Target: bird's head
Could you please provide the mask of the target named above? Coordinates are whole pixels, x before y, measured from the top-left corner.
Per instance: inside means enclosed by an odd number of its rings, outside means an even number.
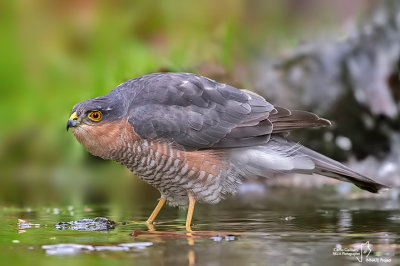
[[[109,94],[80,102],[73,107],[71,115],[67,123],[67,132],[70,128],[79,142],[92,154],[98,156],[105,158],[109,157],[108,153],[110,153],[115,147],[117,141],[127,124],[127,120],[124,117],[124,113],[125,107],[118,94],[110,93]]]

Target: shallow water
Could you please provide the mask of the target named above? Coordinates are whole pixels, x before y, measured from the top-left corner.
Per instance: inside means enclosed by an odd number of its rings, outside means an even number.
[[[400,265],[400,215],[398,199],[345,199],[320,192],[316,194],[311,191],[270,190],[266,196],[236,197],[214,206],[200,204],[196,206],[193,227],[194,233],[188,234],[184,230],[185,211],[167,207],[161,211],[154,228],[148,228],[143,222],[151,212],[156,202],[145,201],[121,212],[112,206],[69,206],[53,208],[41,207],[29,209],[1,207],[0,234],[0,257],[1,265],[16,265],[37,263],[39,265],[109,265],[117,262],[121,265],[339,265],[360,265],[359,260],[366,265]],[[116,222],[115,227],[99,231],[75,230],[76,228],[61,230],[57,223],[74,221],[96,217],[104,217]],[[18,219],[23,219],[17,226]],[[361,258],[360,249],[364,252]]]

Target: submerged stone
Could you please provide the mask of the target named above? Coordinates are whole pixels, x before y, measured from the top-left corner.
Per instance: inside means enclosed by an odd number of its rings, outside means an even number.
[[[103,217],[97,217],[95,218],[91,218],[81,219],[76,221],[64,222],[60,222],[56,224],[56,228],[60,230],[67,230],[65,229],[84,231],[104,231],[113,230],[115,227],[115,222]]]

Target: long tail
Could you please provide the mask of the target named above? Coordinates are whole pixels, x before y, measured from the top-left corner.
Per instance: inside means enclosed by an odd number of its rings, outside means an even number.
[[[340,163],[323,155],[305,147],[299,144],[290,142],[278,136],[274,136],[266,145],[236,149],[232,150],[231,158],[233,163],[246,176],[258,176],[267,177],[274,173],[300,173],[311,174],[315,173],[343,181],[352,183],[364,190],[376,193],[383,189],[390,188],[354,171]]]
[[[385,185],[381,184],[370,178],[360,174],[356,172],[342,164],[334,160],[312,150],[303,146],[298,151],[312,159],[315,164],[315,168],[313,172],[322,175],[334,178],[343,181],[349,182],[354,184],[360,188],[368,191],[374,193],[378,193],[382,189],[388,189],[389,187]]]

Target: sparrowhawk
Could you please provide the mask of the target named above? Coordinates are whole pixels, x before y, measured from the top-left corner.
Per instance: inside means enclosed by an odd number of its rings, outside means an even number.
[[[195,202],[217,203],[227,195],[235,193],[243,181],[252,178],[266,178],[276,173],[290,173],[297,172],[309,174],[314,173],[353,183],[362,189],[375,193],[386,186],[355,172],[342,164],[321,154],[286,139],[287,133],[292,130],[309,127],[330,126],[329,121],[307,111],[291,110],[273,105],[254,92],[239,89],[195,74],[185,73],[155,73],[126,81],[106,95],[89,99],[75,105],[67,124],[79,142],[92,154],[108,160],[114,160],[125,166],[143,180],[156,188],[161,194],[160,200],[147,222],[152,223],[165,202],[175,206],[189,206],[185,229],[189,231]]]

